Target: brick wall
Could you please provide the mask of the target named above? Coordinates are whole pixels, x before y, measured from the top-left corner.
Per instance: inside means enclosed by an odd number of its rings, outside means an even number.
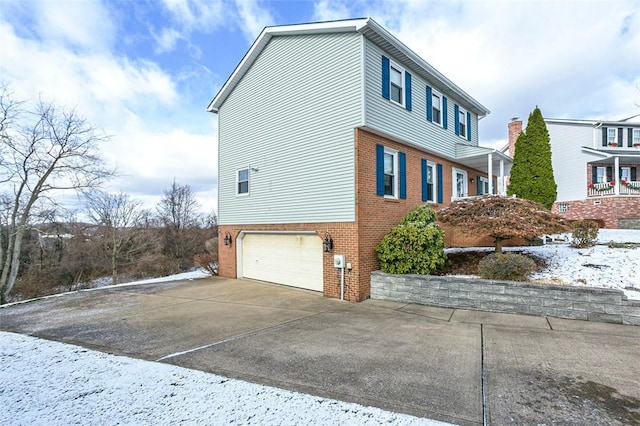
[[[323,254],[324,295],[328,297],[340,298],[340,271],[333,267],[333,254],[344,254],[346,261],[352,264],[351,271],[345,270],[345,299],[351,301],[361,301],[369,297],[371,272],[379,268],[375,248],[390,228],[398,224],[403,216],[414,207],[422,204],[421,160],[425,159],[443,165],[443,203],[432,205],[436,209],[449,205],[452,194],[452,167],[467,171],[469,177],[475,178],[479,175],[477,171],[361,129],[355,129],[355,157],[356,221],[352,223],[273,224],[251,225],[219,225],[219,274],[224,277],[237,278],[236,244],[239,233],[244,230],[263,231],[315,231],[320,239],[324,238],[325,232],[329,232],[334,242],[333,252]],[[388,199],[376,195],[376,147],[377,143],[385,146],[406,153],[407,199]],[[493,245],[492,238],[464,235],[451,230],[446,232],[445,243],[450,246],[479,245]],[[234,242],[231,246],[224,246],[224,236],[228,231]],[[469,183],[469,195],[476,195],[476,185]]]
[[[356,166],[356,216],[359,240],[359,260],[360,300],[368,297],[370,290],[370,274],[379,268],[375,248],[390,228],[398,224],[404,215],[413,208],[425,204],[422,200],[422,187],[421,164],[422,159],[443,165],[443,204],[432,204],[433,209],[449,206],[452,196],[452,167],[466,170],[469,177],[477,178],[478,172],[472,169],[392,140],[362,129],[355,129]],[[389,199],[376,195],[376,144],[379,144],[406,153],[407,199]],[[445,243],[451,246],[482,243],[493,245],[492,239],[447,232],[445,236]],[[469,195],[476,195],[476,185],[469,184]]]
[[[587,219],[604,221],[604,228],[617,229],[621,227],[626,227],[625,223],[634,223],[628,219],[640,219],[640,197],[629,196],[623,197],[607,196],[609,197],[596,197],[583,200],[553,203],[552,212],[570,220],[580,220]],[[560,212],[560,206],[569,210]],[[623,223],[622,226],[620,222],[621,218]]]
[[[503,281],[493,281],[452,276],[448,277],[413,275],[391,275],[377,271],[372,273],[371,282],[371,298],[442,307],[543,316],[632,325],[640,325],[640,301],[629,301],[622,290],[548,285]]]
[[[333,241],[333,251],[329,253],[323,252],[323,292],[326,297],[340,298],[340,271],[333,266],[333,254],[344,254],[348,262],[353,262],[354,268],[351,272],[345,271],[345,300],[356,301],[364,300],[360,296],[356,264],[357,260],[357,235],[355,223],[346,222],[340,223],[284,224],[237,225],[219,225],[219,275],[228,278],[237,278],[237,262],[236,247],[238,235],[243,231],[315,231],[319,239],[323,240],[328,231]],[[232,246],[225,246],[223,241],[226,231],[231,234],[233,241]]]

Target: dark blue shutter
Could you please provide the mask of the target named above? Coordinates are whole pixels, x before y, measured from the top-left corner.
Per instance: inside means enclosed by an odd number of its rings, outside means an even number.
[[[380,196],[384,196],[384,146],[380,145],[376,145],[376,195]]]
[[[602,127],[602,146],[605,147],[607,146],[608,138],[607,140],[608,128],[606,127]]]
[[[433,96],[432,89],[430,86],[426,86],[426,100],[427,105],[426,116],[428,121],[432,121],[433,119],[433,102],[432,104]]]
[[[412,100],[411,79],[411,75],[410,73],[405,71],[405,106],[408,111],[412,111]]]
[[[478,195],[482,195],[483,187],[480,176],[477,176],[477,190],[476,194]]]
[[[637,179],[637,168],[635,167],[631,167],[630,174],[630,179],[635,182]]]
[[[613,181],[613,169],[611,166],[607,166],[609,167],[606,167],[606,174],[607,182],[609,182]]]
[[[442,124],[444,129],[448,129],[448,120],[447,103],[447,99],[444,95],[442,98]]]
[[[623,128],[618,128],[618,142],[617,146],[620,147],[624,146],[623,145]]]
[[[406,189],[406,156],[404,152],[399,152],[399,180],[400,178],[399,185],[399,196],[402,200],[407,198]]]
[[[592,166],[592,179],[591,183],[593,183],[593,184],[597,183],[597,168],[596,166]]]
[[[459,106],[456,104],[454,104],[455,125],[455,133],[456,135],[460,135],[460,130],[459,111]]]
[[[382,97],[386,99],[390,99],[390,62],[388,58],[382,55]]]
[[[633,130],[632,128],[628,128],[628,136],[627,145],[628,147],[632,147],[633,145]]]
[[[471,133],[472,129],[471,122],[471,116],[470,112],[467,112],[467,124],[466,128],[467,132],[467,140],[470,141],[471,141]]]
[[[428,188],[427,171],[427,162],[424,158],[421,161],[421,170],[422,192],[422,201],[425,202],[429,200]]]
[[[437,164],[437,202],[439,203],[443,203],[443,168],[442,164]]]

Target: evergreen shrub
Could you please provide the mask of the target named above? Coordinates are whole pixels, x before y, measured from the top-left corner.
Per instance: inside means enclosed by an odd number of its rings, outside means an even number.
[[[480,261],[478,265],[478,273],[480,277],[486,279],[499,280],[522,281],[526,280],[530,273],[534,271],[536,267],[535,262],[529,258],[520,254],[508,253],[492,253]]]

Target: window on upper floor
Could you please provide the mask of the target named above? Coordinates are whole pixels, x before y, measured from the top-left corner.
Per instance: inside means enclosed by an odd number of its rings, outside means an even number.
[[[390,96],[392,100],[402,105],[404,104],[403,87],[403,79],[404,70],[395,64],[391,62],[390,69]]]
[[[440,94],[436,92],[432,92],[432,121],[438,124],[442,124],[442,113],[441,100],[441,96]]]
[[[411,88],[411,74],[399,65],[394,62],[389,60],[390,59],[382,55],[382,94],[383,98],[390,100],[402,106],[408,111],[412,111]]]
[[[236,195],[249,195],[249,167],[237,169],[236,180]]]
[[[467,120],[466,111],[460,109],[459,114],[459,119],[458,117],[459,123],[459,135],[466,138],[467,132],[467,124],[468,126]]]
[[[471,142],[471,114],[467,111],[455,104],[454,106],[455,122],[455,133]]]
[[[427,106],[426,117],[428,121],[438,124],[447,130],[447,98],[427,85],[426,88],[426,98]]]
[[[640,129],[632,129],[632,146],[636,147],[640,147]]]
[[[609,146],[613,146],[617,145],[617,129],[615,128],[607,128],[607,145]]]

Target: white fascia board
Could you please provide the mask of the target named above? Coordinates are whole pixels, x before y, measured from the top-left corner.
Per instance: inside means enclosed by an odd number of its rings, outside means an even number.
[[[629,122],[624,120],[618,121],[596,120],[569,119],[568,119],[544,118],[545,123],[568,124],[575,124],[596,126],[597,127],[611,125],[629,127],[640,127],[640,123]]]
[[[384,28],[373,20],[369,20],[366,26],[363,26],[361,32],[368,28],[375,32],[406,58],[427,74],[435,79],[445,87],[465,101],[478,116],[481,119],[490,113],[490,110],[481,104],[428,63],[417,54],[410,49]]]
[[[367,25],[369,18],[362,18],[358,19],[302,24],[265,27],[224,84],[206,109],[209,112],[217,113],[221,105],[254,62],[273,36],[316,34],[325,33],[354,32],[359,31],[362,27]]]
[[[435,79],[444,87],[467,103],[467,108],[476,113],[480,119],[489,114],[489,110],[448,79],[371,18],[360,18],[356,19],[292,25],[265,27],[228,79],[208,106],[207,111],[217,113],[221,105],[253,63],[273,36],[329,33],[348,32],[358,32],[366,36],[370,32],[381,38],[395,51],[391,52],[414,64],[417,70]]]

